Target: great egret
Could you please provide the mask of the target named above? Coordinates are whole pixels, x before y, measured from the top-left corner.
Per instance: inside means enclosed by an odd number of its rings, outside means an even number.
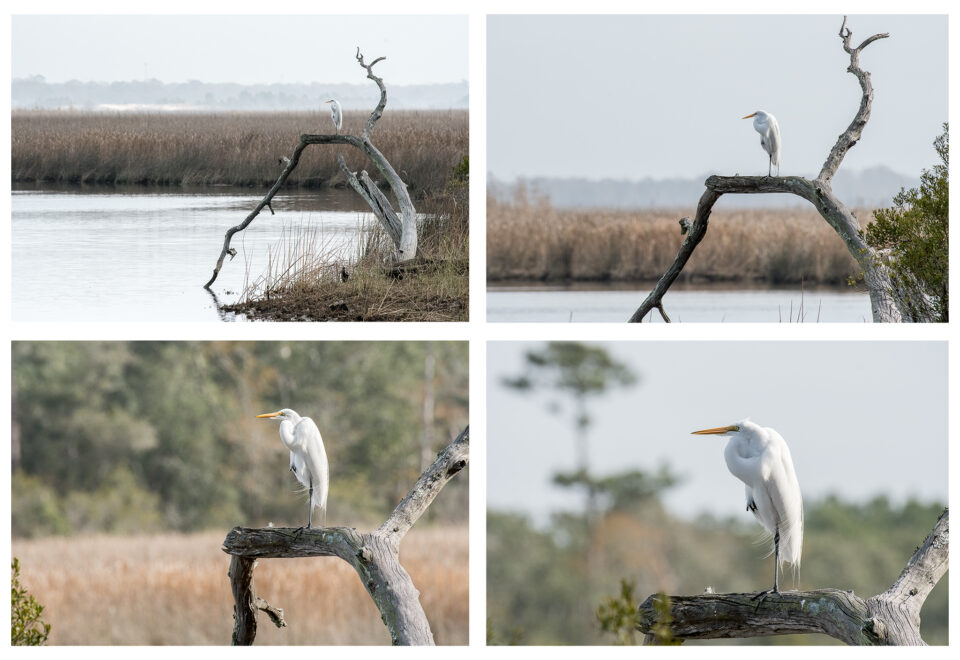
[[[761,135],[761,146],[767,152],[769,157],[768,168],[768,176],[771,176],[772,166],[776,165],[779,173],[781,142],[781,136],[777,120],[773,115],[759,110],[754,113],[743,117],[743,119],[754,117],[753,125],[754,129]]]
[[[770,593],[779,593],[778,578],[780,563],[787,562],[799,569],[801,555],[803,531],[802,497],[788,446],[780,434],[772,428],[762,427],[748,419],[736,424],[693,432],[698,435],[711,434],[729,436],[724,455],[729,471],[746,484],[746,508],[754,514],[762,526],[773,535],[775,547],[775,573],[773,589],[757,594],[762,597]]]
[[[325,103],[331,104],[330,108],[331,118],[337,130],[337,135],[342,127],[342,111],[340,103],[335,99],[328,99]]]
[[[282,443],[290,452],[290,469],[302,485],[309,489],[308,512],[308,521],[306,528],[312,528],[312,510],[317,507],[325,517],[329,481],[329,468],[321,435],[316,425],[311,418],[301,416],[291,409],[283,409],[276,412],[257,415],[257,418],[275,419],[280,421],[279,429]]]

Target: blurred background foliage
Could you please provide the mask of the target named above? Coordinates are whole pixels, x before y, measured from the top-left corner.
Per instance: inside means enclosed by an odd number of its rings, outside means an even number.
[[[622,644],[622,632],[604,633],[597,609],[622,593],[623,578],[634,584],[633,595],[638,604],[654,593],[697,594],[711,586],[715,592],[752,592],[770,586],[774,564],[751,516],[733,519],[704,516],[690,522],[664,511],[656,494],[602,512],[589,538],[584,537],[580,513],[557,513],[547,524],[536,524],[523,514],[487,511],[487,592],[488,636],[493,643],[545,644]],[[860,505],[832,498],[806,503],[803,563],[797,585],[789,571],[780,582],[788,589],[848,588],[865,598],[891,587],[914,551],[932,529],[944,507],[939,503],[908,502],[897,507],[881,496]],[[948,573],[934,589],[922,609],[921,633],[928,644],[948,643]],[[765,644],[838,644],[827,636],[799,635],[735,640],[712,640],[708,643]]]
[[[91,532],[129,533],[159,530],[191,531],[209,528],[302,524],[306,499],[288,470],[289,454],[280,442],[277,424],[255,419],[255,415],[288,407],[314,419],[323,436],[332,470],[327,523],[361,527],[381,521],[416,481],[424,465],[468,423],[468,345],[464,342],[36,342],[13,342],[12,533],[16,538]],[[426,519],[464,522],[468,488],[467,474],[451,482],[430,509]]]

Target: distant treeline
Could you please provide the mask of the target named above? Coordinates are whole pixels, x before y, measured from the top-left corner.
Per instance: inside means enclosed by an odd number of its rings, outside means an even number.
[[[318,108],[325,99],[337,98],[345,108],[373,108],[379,99],[379,90],[371,81],[362,84],[294,83],[250,84],[201,82],[196,80],[178,83],[166,83],[155,79],[108,82],[70,81],[59,83],[48,83],[42,75],[13,79],[11,87],[11,106],[16,109],[79,109],[92,110],[113,107],[146,105],[183,107],[209,111],[256,111],[260,112],[301,111]],[[466,109],[469,105],[468,82],[410,85],[395,85],[388,82],[391,108],[396,109]]]
[[[618,638],[601,630],[597,615],[599,603],[620,594],[620,579],[632,581],[637,605],[653,593],[696,595],[711,587],[715,593],[754,592],[771,586],[774,559],[767,552],[772,542],[758,543],[758,527],[748,513],[728,520],[705,516],[691,522],[674,517],[662,507],[658,497],[650,495],[612,505],[588,525],[578,513],[557,513],[547,526],[535,526],[523,515],[498,511],[487,512],[487,609],[489,642],[538,645],[575,644],[614,644]],[[852,503],[833,498],[805,503],[803,562],[796,584],[792,574],[781,575],[780,589],[849,588],[865,599],[892,586],[912,554],[932,530],[944,505],[910,502],[895,507],[883,496],[864,503]],[[948,644],[948,576],[944,576],[928,597],[922,611],[921,634],[929,644]],[[735,640],[739,644],[819,644],[839,642],[821,635],[796,635]],[[639,644],[643,636],[634,632],[633,643]]]
[[[422,439],[432,438],[426,457],[445,446],[468,421],[467,343],[439,342],[27,342],[13,342],[12,535],[37,536],[88,531],[129,532],[168,529],[184,531],[238,525],[303,524],[307,500],[288,471],[289,455],[279,440],[278,425],[254,416],[288,407],[314,419],[323,435],[331,467],[328,523],[358,524],[385,518],[422,472]],[[467,476],[453,480],[430,510],[430,517],[464,522]],[[427,436],[424,425],[425,362],[430,354],[435,361],[433,423]]]
[[[521,189],[509,203],[487,197],[487,277],[490,282],[509,280],[548,281],[656,281],[672,263],[684,238],[679,221],[682,216],[694,217],[695,207],[683,209],[629,210],[557,208],[544,198],[532,199]],[[775,284],[815,283],[844,284],[859,272],[858,266],[832,228],[813,210],[738,209],[713,211],[708,233],[686,266],[679,281],[756,282]],[[873,216],[868,212],[860,214],[861,225]]]
[[[273,113],[91,113],[67,111],[14,111],[12,115],[12,181],[81,184],[194,185],[232,185],[264,188],[274,184],[282,170],[281,157],[290,156],[302,133],[334,133],[328,111]],[[416,195],[443,190],[455,166],[469,153],[468,114],[465,110],[435,111],[392,111],[388,108],[373,133],[373,140]],[[376,170],[356,148],[330,145],[309,146],[287,184],[294,187],[318,187],[344,184],[336,156],[342,151],[351,170],[367,169],[376,178]],[[359,134],[369,115],[369,111],[345,111],[343,132]]]

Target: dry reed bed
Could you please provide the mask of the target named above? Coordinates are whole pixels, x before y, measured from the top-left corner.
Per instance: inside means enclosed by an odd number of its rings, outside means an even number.
[[[169,114],[90,113],[71,111],[13,111],[12,116],[12,181],[65,183],[191,185],[225,184],[262,187],[274,184],[281,171],[279,157],[290,156],[302,133],[330,133],[334,131],[326,109],[317,112],[273,113]],[[388,108],[373,133],[374,144],[385,154],[413,191],[439,190],[446,182],[449,172],[468,152],[468,113],[464,111],[392,111]],[[337,146],[309,146],[288,182],[292,186],[312,187],[342,183],[343,178],[336,163]],[[350,110],[345,113],[343,132],[358,134],[370,113]],[[352,147],[340,147],[352,170],[373,169],[365,157]]]
[[[22,582],[45,608],[43,619],[52,625],[49,644],[63,645],[229,644],[233,623],[231,594],[227,572],[230,558],[219,549],[226,531],[191,534],[169,534],[122,537],[105,535],[13,541],[13,554],[22,561]],[[260,560],[254,575],[258,594],[285,612],[288,628],[277,629],[261,615],[257,644],[390,644],[378,612],[352,568],[337,558]],[[468,532],[466,526],[413,528],[401,545],[401,560],[415,582],[438,644],[465,644],[468,640]]]
[[[658,279],[674,259],[683,240],[678,222],[681,217],[693,217],[696,209],[630,211],[594,209],[559,209],[544,201],[530,201],[520,196],[509,204],[487,198],[487,280],[514,280],[650,281]],[[681,281],[762,281],[775,284],[799,282],[841,284],[860,270],[839,237],[814,210],[798,209],[779,210],[763,209],[739,210],[714,209],[709,231],[682,272]],[[869,211],[857,213],[862,225],[873,217]]]

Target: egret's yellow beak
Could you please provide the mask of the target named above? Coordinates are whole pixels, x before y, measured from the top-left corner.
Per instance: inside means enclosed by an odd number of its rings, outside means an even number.
[[[282,414],[279,410],[278,412],[268,413],[257,415],[256,418],[271,418],[279,416]]]
[[[332,103],[333,101],[332,99],[330,100],[325,101],[325,103]]]
[[[691,433],[699,435],[714,434],[721,435],[730,432],[736,432],[740,430],[738,426],[734,425],[730,425],[730,426],[714,428],[696,431]]]
[[[755,116],[756,116],[757,112],[753,113],[744,117],[742,117],[742,119],[751,118]]]

